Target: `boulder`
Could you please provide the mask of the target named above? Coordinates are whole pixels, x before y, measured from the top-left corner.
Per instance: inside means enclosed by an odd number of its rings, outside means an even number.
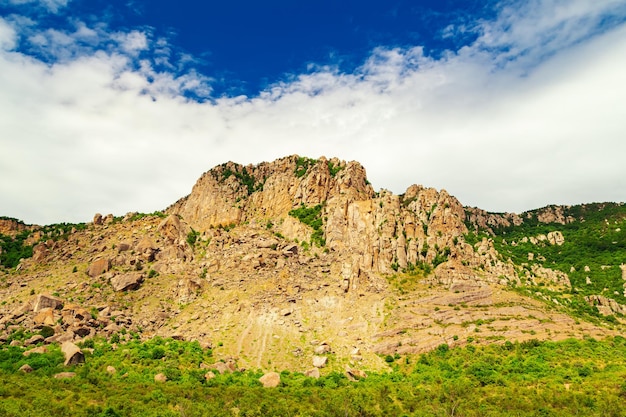
[[[45,294],[39,294],[35,299],[33,306],[33,311],[38,312],[46,308],[55,309],[61,309],[63,306],[63,300],[57,297]]]
[[[51,308],[45,308],[40,311],[35,315],[33,319],[33,323],[37,326],[54,326],[56,321],[54,313]]]
[[[97,212],[94,216],[93,220],[93,224],[96,225],[102,225],[103,223],[103,218],[102,214],[98,213]]]
[[[24,341],[24,346],[36,345],[37,344],[44,341],[44,337],[40,335],[35,335],[29,338]]]
[[[109,374],[113,375],[117,372],[115,367],[109,365],[109,366],[106,367],[106,372]]]
[[[23,356],[27,357],[31,355],[32,354],[43,354],[48,352],[48,350],[46,346],[39,346],[41,347],[37,347],[24,352],[23,351]]]
[[[274,372],[271,372],[264,374],[259,380],[265,388],[272,388],[277,387],[280,383],[281,382],[279,373]]]
[[[322,355],[326,353],[330,353],[331,352],[331,348],[330,347],[326,342],[323,342],[313,350],[316,355]]]
[[[29,373],[33,371],[33,369],[30,365],[26,364],[24,364],[19,368],[19,372],[20,371],[24,373]]]
[[[159,383],[163,383],[167,381],[167,379],[166,375],[162,373],[159,373],[154,376],[154,381]]]
[[[352,379],[358,380],[367,378],[367,376],[366,372],[362,370],[354,369],[347,367],[346,369],[346,373],[349,378],[354,378]]]
[[[309,370],[305,371],[305,376],[317,379],[321,378],[320,377],[320,372],[318,368],[316,367]]]
[[[57,379],[65,379],[74,378],[76,375],[76,373],[72,372],[62,372],[54,375],[54,378]]]
[[[205,380],[208,380],[213,379],[217,376],[212,371],[208,371],[204,376]]]
[[[90,277],[94,278],[104,273],[109,271],[111,267],[111,260],[107,258],[100,258],[93,261],[89,266],[87,272]]]
[[[326,366],[328,357],[324,356],[313,356],[313,366],[317,368],[322,368]]]
[[[135,272],[122,275],[118,275],[114,277],[110,281],[114,291],[122,291],[133,290],[138,289],[140,285],[143,281],[143,275],[138,272]]]
[[[160,223],[158,227],[158,230],[165,239],[170,243],[181,243],[186,242],[186,236],[192,230],[187,226],[182,224],[179,217],[176,215],[170,215]]]
[[[135,251],[141,256],[144,261],[150,262],[154,261],[158,249],[154,242],[149,238],[145,236],[135,247]]]
[[[39,263],[43,262],[49,254],[49,250],[45,243],[41,242],[33,247],[33,254],[32,258],[34,262]]]
[[[76,364],[83,363],[85,359],[83,354],[79,347],[72,342],[69,341],[62,344],[61,349],[64,355],[65,359],[64,365],[67,366]]]

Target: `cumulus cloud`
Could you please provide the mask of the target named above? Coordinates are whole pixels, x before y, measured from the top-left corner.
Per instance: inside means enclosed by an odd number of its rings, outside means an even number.
[[[35,28],[0,19],[0,147],[0,176],[13,180],[0,182],[0,213],[39,223],[88,220],[96,212],[152,211],[163,208],[187,193],[202,172],[227,160],[250,164],[295,153],[314,157],[325,155],[363,162],[374,185],[400,193],[413,182],[446,189],[464,203],[496,211],[519,211],[553,203],[577,203],[601,200],[623,201],[626,182],[624,129],[626,85],[622,69],[626,67],[626,35],[624,2],[538,1],[506,4],[496,21],[476,23],[480,34],[475,42],[436,58],[426,56],[420,45],[411,48],[377,47],[354,73],[345,74],[329,66],[274,84],[254,97],[210,98],[211,78],[192,70],[180,71],[182,63],[173,61],[172,45],[145,32],[108,33],[105,26],[92,28],[78,22],[72,32]],[[47,50],[68,49],[74,52],[50,60],[14,50],[17,38],[26,36],[32,48],[45,43]]]

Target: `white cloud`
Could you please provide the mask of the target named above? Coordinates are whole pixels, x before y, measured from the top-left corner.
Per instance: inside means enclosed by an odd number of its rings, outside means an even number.
[[[64,8],[68,5],[71,0],[2,0],[2,2],[14,5],[34,4],[40,7],[44,8],[53,13],[57,13],[60,9]]]
[[[17,39],[16,33],[12,26],[6,21],[0,17],[0,50],[9,51],[15,48]]]
[[[598,30],[598,19],[613,10],[621,12],[624,2],[591,3],[534,1],[528,8],[505,9],[497,21],[481,23],[481,35],[476,43],[436,59],[425,56],[421,48],[377,48],[354,74],[342,74],[334,68],[324,68],[272,86],[257,97],[224,98],[202,103],[186,98],[189,93],[203,97],[210,93],[210,79],[193,71],[182,74],[155,70],[164,58],[173,72],[171,45],[144,32],[112,33],[78,24],[74,32],[35,31],[0,21],[0,145],[0,176],[13,180],[0,182],[0,213],[39,223],[88,220],[96,212],[154,211],[165,207],[187,193],[202,172],[228,159],[247,164],[295,153],[314,157],[325,155],[363,162],[375,187],[385,187],[399,193],[414,182],[446,189],[465,203],[491,210],[525,210],[551,203],[577,203],[598,200],[623,200],[626,187],[625,143],[626,98],[626,26]],[[13,51],[18,30],[27,33],[33,43],[45,43],[50,50],[65,44],[75,49],[73,53],[51,65]],[[529,22],[541,16],[534,30]]]

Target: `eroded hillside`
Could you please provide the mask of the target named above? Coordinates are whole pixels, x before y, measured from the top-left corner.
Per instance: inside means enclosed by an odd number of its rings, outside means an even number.
[[[96,215],[92,223],[61,228],[13,226],[13,237],[26,231],[24,244],[35,244],[32,258],[23,259],[15,268],[1,268],[1,337],[8,341],[18,331],[52,330],[46,341],[80,340],[98,335],[116,340],[162,336],[199,341],[203,347],[213,349],[214,358],[244,368],[305,370],[311,368],[342,369],[347,365],[365,369],[384,369],[387,365],[382,356],[424,352],[444,343],[449,345],[609,335],[621,330],[622,314],[614,313],[612,322],[589,322],[583,317],[573,318],[566,301],[572,292],[570,276],[548,264],[524,265],[504,252],[494,226],[522,224],[515,218],[466,211],[460,202],[446,192],[414,185],[399,196],[385,190],[374,192],[360,163],[321,158],[317,160],[293,156],[254,166],[227,163],[210,170],[199,179],[191,193],[164,211],[150,215],[129,214],[122,218]]]

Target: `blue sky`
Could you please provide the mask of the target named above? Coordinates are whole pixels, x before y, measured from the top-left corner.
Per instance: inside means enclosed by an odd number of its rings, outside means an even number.
[[[385,188],[401,194],[412,183],[446,189],[463,203],[493,211],[521,211],[546,205],[625,200],[626,170],[622,155],[626,155],[626,0],[436,1],[219,2],[112,0],[0,0],[0,183],[0,213],[34,223],[90,220],[94,213],[160,210],[187,193],[201,173],[222,162],[256,163],[295,153],[312,157],[327,155],[363,163],[375,188]]]

